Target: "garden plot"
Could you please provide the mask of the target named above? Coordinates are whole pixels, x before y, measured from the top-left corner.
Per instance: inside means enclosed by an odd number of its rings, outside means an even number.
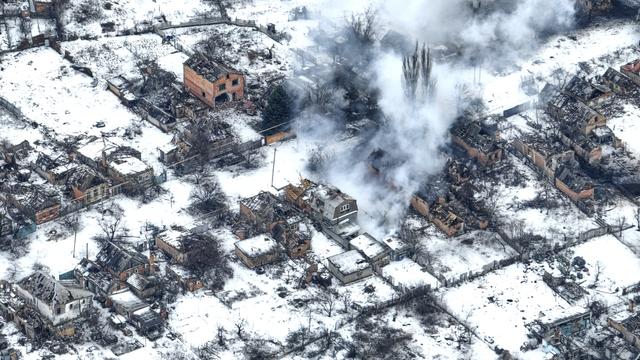
[[[178,70],[174,60],[181,58],[173,55],[177,50],[169,44],[162,44],[162,38],[154,34],[139,35],[107,38],[102,38],[95,40],[78,40],[61,43],[62,50],[69,52],[76,64],[89,67],[96,76],[101,79],[102,86],[106,86],[105,81],[122,74],[126,79],[134,79],[143,78],[138,66],[144,62],[157,61],[162,68],[175,73],[179,70],[182,75],[182,63]]]
[[[640,135],[640,125],[637,120],[640,116],[640,108],[634,104],[630,103],[626,103],[623,108],[623,112],[620,114],[611,118],[607,119],[607,124],[609,128],[611,128],[615,135],[625,143],[626,149],[632,153],[636,159],[640,157],[640,143],[638,139]],[[633,59],[629,59],[630,62]]]
[[[458,278],[462,275],[481,273],[492,266],[497,262],[511,258],[518,254],[513,249],[502,241],[496,233],[485,231],[473,231],[456,237],[450,238],[438,231],[435,227],[430,227],[426,236],[421,239],[423,245],[428,253],[428,261],[435,274],[450,281]]]
[[[70,2],[62,15],[61,20],[65,35],[79,37],[95,37],[138,31],[148,30],[152,26],[166,22],[179,23],[198,18],[220,16],[218,11],[213,2],[202,0],[185,0],[181,1],[167,0],[119,0],[115,1],[99,0],[83,0]],[[113,24],[113,31],[104,32],[100,24]]]
[[[640,259],[626,246],[619,241],[612,235],[607,235],[589,241],[571,248],[573,256],[578,256],[583,258],[586,262],[586,267],[588,270],[585,275],[583,287],[593,291],[594,294],[610,298],[609,304],[621,301],[617,296],[622,288],[638,283],[639,280],[637,274],[640,273]]]
[[[446,314],[438,312],[431,313],[428,318],[424,318],[415,312],[414,308],[406,306],[388,310],[376,316],[375,321],[375,327],[372,331],[377,334],[381,328],[387,327],[410,335],[410,340],[400,348],[396,348],[396,352],[405,350],[411,353],[419,353],[424,359],[453,360],[470,358],[477,359],[494,359],[496,354],[482,342],[475,338],[471,338],[471,343],[459,345],[456,340],[460,334],[464,332],[464,328],[458,324],[451,317]],[[367,329],[361,329],[357,319],[338,331],[344,339],[354,342],[353,336],[358,330],[367,332]],[[347,351],[341,351],[335,358],[344,358]],[[355,345],[359,347],[368,345],[360,343]],[[370,338],[375,338],[376,334],[372,333]]]
[[[190,346],[199,346],[215,338],[217,326],[227,326],[230,333],[232,324],[243,322],[248,337],[264,339],[284,344],[289,333],[303,326],[311,325],[313,332],[325,328],[335,328],[335,324],[356,313],[349,305],[355,303],[366,306],[389,300],[394,296],[395,292],[379,278],[373,277],[348,286],[333,286],[340,296],[333,296],[333,306],[330,317],[327,308],[322,306],[323,302],[321,293],[327,292],[312,285],[304,289],[297,289],[298,280],[304,274],[305,266],[300,263],[289,260],[264,267],[267,273],[261,275],[239,263],[231,263],[235,275],[226,284],[224,290],[216,295],[218,298],[206,295],[201,291],[183,296],[178,299],[169,321],[171,328],[180,333]],[[374,289],[373,293],[364,292],[365,288]],[[341,300],[348,294],[348,302]]]
[[[0,86],[3,90],[3,96],[22,110],[25,116],[61,137],[67,136],[90,135],[99,137],[104,133],[112,132],[129,126],[136,116],[120,104],[119,100],[104,88],[96,86],[94,79],[72,69],[70,64],[51,48],[39,48],[5,55],[5,70],[0,73]],[[101,129],[93,126],[99,122],[103,122],[105,126]]]
[[[503,231],[516,242],[519,236],[530,235],[538,237],[534,242],[529,244],[534,249],[539,249],[564,243],[568,239],[575,239],[583,232],[600,227],[595,221],[583,213],[562,193],[554,187],[547,178],[538,180],[539,175],[512,155],[507,158],[514,163],[514,174],[505,174],[506,181],[493,185],[495,209],[495,218]],[[551,209],[532,205],[532,201],[541,195],[544,199],[545,192],[549,198],[556,202],[556,207]],[[520,181],[514,181],[517,177]],[[549,181],[549,184],[543,183]]]
[[[521,264],[515,264],[454,288],[443,289],[439,291],[442,295],[444,304],[457,318],[462,320],[474,329],[480,337],[493,344],[516,354],[520,351],[520,347],[529,340],[525,325],[543,316],[548,319],[553,320],[580,313],[583,309],[579,307],[572,306],[558,296],[543,282],[542,277]]]

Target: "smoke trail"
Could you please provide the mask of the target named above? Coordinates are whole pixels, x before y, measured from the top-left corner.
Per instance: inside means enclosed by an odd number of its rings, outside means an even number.
[[[455,64],[436,64],[433,71],[437,84],[436,94],[433,98],[415,101],[407,97],[402,85],[402,60],[400,55],[379,50],[375,55],[373,70],[374,85],[379,89],[380,96],[378,105],[386,120],[377,133],[357,148],[337,154],[330,159],[324,175],[327,181],[355,197],[366,215],[360,217],[363,228],[379,238],[395,230],[406,211],[410,197],[430,176],[440,172],[445,160],[440,150],[449,143],[448,130],[459,114],[460,85],[468,82],[473,64],[483,61],[486,66],[499,63],[498,68],[522,58],[535,49],[541,36],[569,29],[573,24],[573,0],[483,0],[481,6],[479,0],[404,0],[382,2],[379,12],[390,28],[415,39],[433,44],[446,44],[457,48],[461,57]],[[329,143],[335,138],[330,120],[314,118],[312,123],[324,125],[309,127],[309,116],[300,122],[298,135],[304,140]],[[387,163],[382,179],[373,175],[368,167],[368,155],[377,149],[385,150]]]

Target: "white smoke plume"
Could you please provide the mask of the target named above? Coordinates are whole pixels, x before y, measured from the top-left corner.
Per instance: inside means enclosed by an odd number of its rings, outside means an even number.
[[[402,84],[402,57],[392,52],[377,51],[373,71],[375,85],[380,91],[379,107],[386,117],[385,123],[369,141],[353,150],[335,154],[327,167],[324,180],[338,187],[358,200],[361,210],[360,222],[364,229],[380,238],[396,230],[407,209],[411,196],[430,176],[440,172],[445,161],[440,150],[449,143],[449,129],[458,115],[461,84],[471,83],[472,64],[482,60],[488,69],[492,62],[503,64],[517,60],[535,49],[541,37],[568,29],[573,26],[574,0],[467,0],[394,0],[380,2],[378,13],[388,27],[414,40],[433,45],[454,45],[461,53],[461,60],[453,64],[436,64],[433,74],[437,82],[435,98],[415,102],[406,97]],[[330,120],[314,117],[312,122],[308,117],[299,126],[299,136],[323,145],[336,140]],[[393,162],[385,171],[384,181],[372,174],[368,166],[367,154],[381,148]]]

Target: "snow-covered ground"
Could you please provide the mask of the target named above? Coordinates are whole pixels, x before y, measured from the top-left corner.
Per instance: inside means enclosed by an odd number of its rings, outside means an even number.
[[[457,318],[461,319],[474,329],[481,338],[513,353],[518,353],[521,346],[528,341],[525,325],[543,316],[551,320],[579,313],[584,309],[572,306],[558,296],[542,281],[542,277],[521,264],[515,264],[495,272],[456,287],[441,290],[444,302],[448,308]]]

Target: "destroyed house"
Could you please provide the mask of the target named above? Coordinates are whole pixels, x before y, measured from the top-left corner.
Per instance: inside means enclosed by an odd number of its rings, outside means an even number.
[[[622,66],[621,66],[620,70],[624,75],[628,76],[630,80],[634,82],[636,85],[640,86],[640,59],[638,59],[633,61]]]
[[[582,334],[588,330],[591,325],[591,311],[580,311],[576,308],[574,314],[559,318],[560,319],[551,319],[544,316],[530,324],[527,325],[532,334],[540,340],[544,340],[557,345],[561,340],[562,337],[570,337]]]
[[[233,152],[237,150],[237,142],[230,130],[230,125],[224,122],[218,121],[214,119],[205,119],[189,125],[174,142],[179,146],[183,148],[197,149],[201,155],[210,158],[216,158]]]
[[[184,85],[186,90],[209,106],[214,107],[227,102],[240,100],[244,98],[244,93],[245,79],[243,74],[215,61],[200,53],[195,53],[183,64],[184,76]]]
[[[166,267],[166,272],[167,276],[177,281],[184,290],[192,292],[204,287],[203,281],[191,271],[185,267],[178,264],[168,264]]]
[[[547,105],[547,110],[552,117],[561,125],[570,127],[580,132],[584,135],[589,135],[596,127],[602,127],[606,125],[606,118],[583,103],[565,94],[560,94],[551,100]]]
[[[44,179],[53,184],[57,184],[64,181],[66,177],[78,164],[71,163],[67,157],[63,155],[53,159],[46,154],[40,153],[35,161],[32,165],[33,170]]]
[[[311,237],[306,224],[300,222],[296,222],[297,229],[292,229],[291,225],[286,223],[280,223],[275,226],[271,232],[272,237],[285,248],[288,256],[294,259],[304,256],[311,247]]]
[[[106,198],[109,196],[110,183],[96,171],[85,165],[80,165],[71,171],[66,180],[66,185],[71,193],[74,200],[79,201],[87,205],[97,202]]]
[[[398,261],[402,260],[407,257],[411,256],[411,250],[409,246],[399,238],[394,236],[395,237],[390,237],[386,238],[383,242],[389,250],[389,256],[392,261]]]
[[[576,202],[586,199],[593,198],[594,194],[594,187],[589,178],[577,169],[566,166],[561,166],[556,171],[555,186],[573,201]]]
[[[346,284],[369,277],[373,274],[372,268],[368,261],[356,250],[350,250],[350,251],[332,256],[327,259],[327,268],[341,283]]]
[[[263,234],[249,239],[239,241],[235,243],[235,253],[238,257],[247,267],[252,269],[279,261],[282,259],[282,248],[272,237]]]
[[[590,15],[601,14],[607,12],[611,10],[613,6],[613,0],[578,0],[577,3],[580,7],[581,10]]]
[[[625,341],[639,349],[640,349],[640,315],[635,312],[635,305],[632,301],[629,306],[628,311],[624,311],[610,315],[607,319],[608,326],[621,334]]]
[[[271,232],[276,225],[280,223],[286,223],[288,219],[296,218],[300,218],[297,211],[291,207],[291,205],[281,200],[274,195],[268,192],[261,192],[254,196],[240,200],[240,213],[242,217],[257,227],[258,231]]]
[[[240,215],[256,227],[258,231],[269,233],[277,241],[284,246],[290,257],[295,258],[302,256],[310,249],[310,237],[306,232],[306,224],[303,223],[303,218],[295,208],[291,204],[287,203],[268,192],[262,192],[252,197],[240,200]]]
[[[343,222],[356,222],[358,209],[356,200],[334,187],[328,185],[311,183],[309,180],[300,188],[290,187],[286,193],[289,200],[296,204],[303,210],[311,213],[323,221],[336,225]]]
[[[188,260],[188,251],[184,248],[182,238],[189,235],[183,229],[175,227],[177,228],[171,228],[161,232],[155,237],[155,244],[157,248],[161,250],[177,263],[180,264],[187,264]]]
[[[88,291],[81,289],[64,285],[49,275],[40,271],[38,271],[17,282],[14,287],[19,296],[25,300],[28,305],[34,308],[54,326],[56,326],[76,319],[80,317],[91,307],[93,294]]]
[[[130,290],[134,292],[138,297],[145,299],[150,297],[156,294],[158,283],[157,279],[153,276],[146,276],[139,273],[134,273],[127,278],[126,283]]]
[[[627,76],[616,70],[610,67],[605,71],[605,73],[600,77],[600,81],[605,85],[609,87],[614,93],[623,94],[628,94],[636,89],[637,85]]]
[[[133,292],[128,289],[124,289],[113,293],[108,297],[108,301],[110,302],[117,314],[124,316],[129,320],[131,320],[135,312],[141,309],[145,308],[149,306],[145,301],[136,296]]]
[[[106,246],[100,251],[96,257],[96,263],[98,264],[112,276],[120,281],[125,282],[129,276],[135,273],[146,274],[149,269],[149,262],[147,257],[140,253],[131,249],[127,249],[122,245],[117,245],[112,242],[108,242]]]
[[[550,178],[553,178],[556,170],[560,165],[568,162],[573,163],[575,159],[573,151],[564,144],[557,141],[552,137],[546,138],[535,136],[531,136],[521,139],[517,139],[513,141],[514,148],[523,155]]]
[[[600,162],[602,158],[602,149],[592,138],[596,131],[604,128],[597,128],[593,130],[590,136],[586,136],[582,133],[566,126],[560,126],[560,132],[558,135],[563,144],[571,148],[577,157],[590,164],[594,164]]]
[[[117,184],[122,184],[124,188],[130,191],[135,191],[141,188],[147,188],[153,185],[154,177],[154,172],[152,168],[138,157],[126,154],[110,156],[106,163],[108,176]]]
[[[611,97],[613,94],[608,88],[600,85],[595,85],[580,77],[574,76],[565,86],[563,90],[567,93],[588,106],[593,107],[602,103]]]
[[[465,221],[460,217],[458,212],[451,205],[446,203],[444,204],[437,203],[431,207],[429,214],[429,220],[433,223],[445,234],[450,237],[460,234],[465,230]]]
[[[345,248],[349,246],[348,241],[359,234],[360,228],[357,221],[357,217],[358,207],[355,199],[335,188],[327,185],[316,184],[304,178],[299,186],[295,186],[290,184],[285,187],[285,198],[290,202],[294,204],[301,210],[311,215],[312,220],[320,224],[324,233],[339,243]]]
[[[411,207],[426,218],[428,218],[431,206],[437,204],[441,204],[446,202],[450,199],[449,184],[442,176],[433,176],[427,180],[427,182],[415,193],[413,195],[410,201]]]
[[[135,311],[134,311],[131,317],[131,322],[141,334],[145,335],[149,335],[154,332],[160,332],[163,326],[163,321],[161,316],[157,312],[152,310],[150,306],[148,306]]]
[[[466,151],[468,156],[477,160],[483,166],[490,166],[501,160],[503,155],[503,150],[498,144],[497,138],[484,129],[482,125],[476,122],[469,122],[460,118],[456,125],[454,125],[451,131],[452,140]]]
[[[52,190],[40,185],[32,185],[30,186],[21,186],[15,189],[11,193],[7,195],[8,200],[26,216],[34,221],[38,225],[55,219],[59,217],[61,208],[60,195]]]
[[[114,77],[107,80],[107,88],[113,93],[127,106],[131,106],[135,105],[138,100],[136,96],[133,92],[133,83],[121,75],[119,75]]]
[[[172,113],[173,107],[171,101],[168,100],[163,103],[154,104],[147,99],[142,99],[137,107],[144,119],[145,119],[158,128],[165,132],[168,132],[175,127],[177,123],[177,119]]]
[[[371,265],[374,271],[379,272],[381,268],[390,263],[390,249],[386,247],[386,245],[380,242],[367,233],[363,233],[350,241],[350,249],[359,251]]]
[[[103,270],[102,266],[93,261],[84,257],[74,269],[74,277],[81,287],[90,291],[98,296],[99,298],[104,299],[112,292],[125,288],[126,286],[122,281],[113,279],[111,275]]]

